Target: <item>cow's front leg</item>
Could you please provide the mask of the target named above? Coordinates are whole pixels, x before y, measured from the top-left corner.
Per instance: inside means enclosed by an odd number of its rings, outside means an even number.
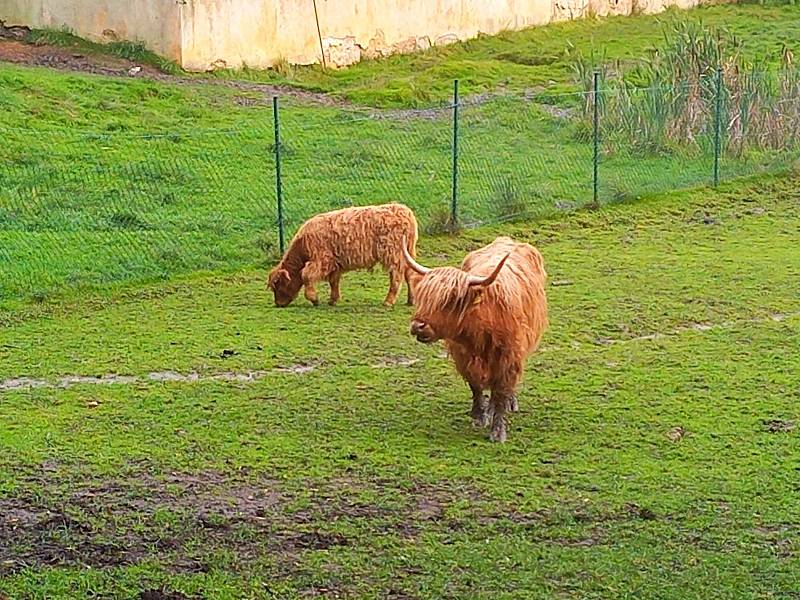
[[[469,384],[470,389],[472,393],[472,408],[470,413],[475,427],[486,427],[489,423],[489,418],[487,410],[487,402],[481,388],[473,385]]]
[[[411,269],[406,269],[404,272],[404,276],[406,284],[407,290],[407,306],[413,306],[413,300],[412,277],[411,275],[412,273]]]
[[[493,389],[491,394],[489,406],[490,409],[491,423],[490,437],[491,441],[504,443],[507,439],[506,417],[505,419],[506,410],[509,405],[510,399],[513,395],[512,391],[501,389]]]
[[[330,290],[330,297],[329,304],[332,306],[337,303],[341,296],[340,289],[341,271],[335,271],[329,276]]]
[[[305,297],[309,302],[315,306],[319,305],[318,294],[314,283],[309,282],[304,284],[304,293]]]
[[[390,281],[389,290],[383,304],[388,307],[394,306],[404,277],[403,271],[392,269],[389,272],[389,277]]]
[[[306,264],[302,271],[302,277],[304,288],[304,294],[307,300],[316,306],[319,303],[317,291],[315,285],[317,282],[327,278],[330,270],[324,262],[311,262]]]

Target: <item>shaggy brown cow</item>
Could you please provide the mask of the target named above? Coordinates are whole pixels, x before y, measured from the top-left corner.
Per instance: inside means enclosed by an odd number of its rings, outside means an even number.
[[[473,401],[471,414],[477,426],[491,425],[490,440],[504,442],[507,437],[505,418],[506,410],[517,411],[516,388],[522,377],[526,359],[537,347],[548,323],[545,287],[547,277],[542,257],[538,250],[526,243],[518,243],[507,237],[498,237],[494,242],[467,255],[460,268],[448,267],[429,269],[418,264],[408,252],[403,251],[408,265],[423,277],[415,277],[414,287],[416,310],[411,323],[411,332],[420,342],[429,343],[443,339],[459,373],[470,386]],[[484,388],[492,391],[488,406],[483,394]]]
[[[382,205],[346,208],[314,216],[301,226],[279,264],[269,273],[268,286],[273,292],[276,305],[282,307],[289,305],[299,293],[301,287],[305,286],[305,297],[314,305],[319,304],[315,283],[326,279],[331,286],[330,304],[334,305],[340,298],[339,284],[342,274],[349,271],[371,268],[380,262],[389,272],[390,286],[384,304],[391,307],[395,302],[404,278],[408,284],[410,272],[403,259],[404,237],[408,240],[411,254],[415,255],[418,236],[418,225],[412,210],[397,202]],[[408,289],[408,304],[412,304],[412,291],[409,284]]]

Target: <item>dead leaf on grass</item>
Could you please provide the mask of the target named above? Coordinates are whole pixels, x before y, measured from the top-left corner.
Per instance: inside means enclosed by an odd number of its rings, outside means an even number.
[[[669,440],[673,442],[677,442],[684,438],[687,434],[687,432],[683,427],[678,426],[673,428],[666,434]]]
[[[794,421],[788,420],[772,419],[774,420],[764,420],[764,427],[767,431],[772,433],[787,432],[793,431],[796,425]]]

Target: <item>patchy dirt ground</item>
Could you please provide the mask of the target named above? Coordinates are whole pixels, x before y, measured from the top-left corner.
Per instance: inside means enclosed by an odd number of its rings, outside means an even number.
[[[166,76],[153,67],[146,65],[140,65],[124,59],[107,56],[82,54],[68,48],[61,48],[43,45],[34,45],[12,40],[0,40],[0,61],[33,66],[37,66],[113,76],[130,76],[131,69],[140,69],[137,75],[143,77],[160,78]]]
[[[263,94],[266,102],[276,95],[287,97],[304,102],[329,106],[337,106],[347,104],[326,94],[309,92],[286,86],[280,86],[251,82],[207,78],[202,80],[166,74],[151,66],[111,56],[80,52],[73,49],[47,45],[34,45],[15,40],[0,39],[0,61],[31,66],[38,66],[62,70],[118,77],[134,77],[184,85],[217,85],[248,92]],[[241,98],[240,104],[246,105],[257,101]]]
[[[178,76],[165,73],[152,66],[108,55],[81,52],[74,49],[44,44],[33,44],[0,36],[0,63],[4,62],[115,77],[137,78],[181,85],[208,85],[225,87],[250,94],[250,96],[237,96],[234,100],[239,106],[257,106],[271,103],[274,96],[292,99],[299,102],[321,106],[344,107],[367,110],[373,118],[434,120],[450,116],[449,107],[402,109],[377,109],[373,107],[357,105],[344,99],[323,93],[309,91],[289,86],[228,79],[218,79],[211,77],[199,77]],[[460,103],[465,106],[481,104],[492,98],[507,94],[503,89],[494,92],[462,97]],[[528,90],[525,98],[529,101],[535,101],[534,90]],[[553,109],[543,105],[544,109],[554,114]],[[565,117],[563,111],[556,116]],[[261,95],[254,99],[251,94]]]
[[[420,484],[386,495],[381,482],[364,482],[345,478],[309,484],[307,497],[275,480],[244,475],[232,477],[209,471],[191,474],[174,472],[157,476],[146,470],[108,479],[62,475],[60,465],[45,464],[40,475],[30,476],[23,490],[0,499],[0,577],[27,567],[56,566],[77,566],[102,568],[131,565],[154,557],[173,572],[201,573],[220,563],[219,554],[236,555],[236,562],[269,559],[281,574],[291,572],[295,560],[302,552],[355,544],[359,534],[397,535],[404,539],[413,538],[425,524],[442,519],[446,508],[464,497],[480,504],[484,501],[476,490],[434,487]],[[365,492],[379,501],[369,503],[361,498]],[[444,526],[458,527],[454,522]]]
[[[75,566],[97,568],[121,567],[155,559],[173,573],[205,573],[227,558],[226,568],[236,571],[238,565],[260,564],[275,577],[293,577],[304,552],[361,546],[361,539],[391,536],[410,542],[424,535],[451,537],[478,527],[484,534],[522,528],[546,542],[566,546],[583,546],[607,543],[603,524],[620,520],[652,520],[660,518],[651,510],[631,504],[613,513],[593,513],[580,506],[561,511],[522,513],[492,501],[476,489],[462,484],[434,485],[415,481],[402,488],[385,481],[374,481],[345,476],[326,481],[310,481],[299,487],[245,472],[231,476],[216,472],[152,474],[152,469],[139,465],[126,475],[103,479],[80,476],[60,464],[44,463],[40,474],[28,476],[27,484],[11,495],[0,497],[0,577],[31,567]],[[550,537],[547,529],[564,521],[590,524],[587,534],[578,538]],[[149,598],[160,598],[161,590],[152,590]]]

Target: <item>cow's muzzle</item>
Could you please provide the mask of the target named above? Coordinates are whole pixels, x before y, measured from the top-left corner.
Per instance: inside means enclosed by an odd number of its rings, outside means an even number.
[[[415,320],[411,322],[410,331],[411,335],[415,336],[418,341],[422,343],[430,343],[436,341],[437,337],[433,329],[427,324],[421,321]]]

